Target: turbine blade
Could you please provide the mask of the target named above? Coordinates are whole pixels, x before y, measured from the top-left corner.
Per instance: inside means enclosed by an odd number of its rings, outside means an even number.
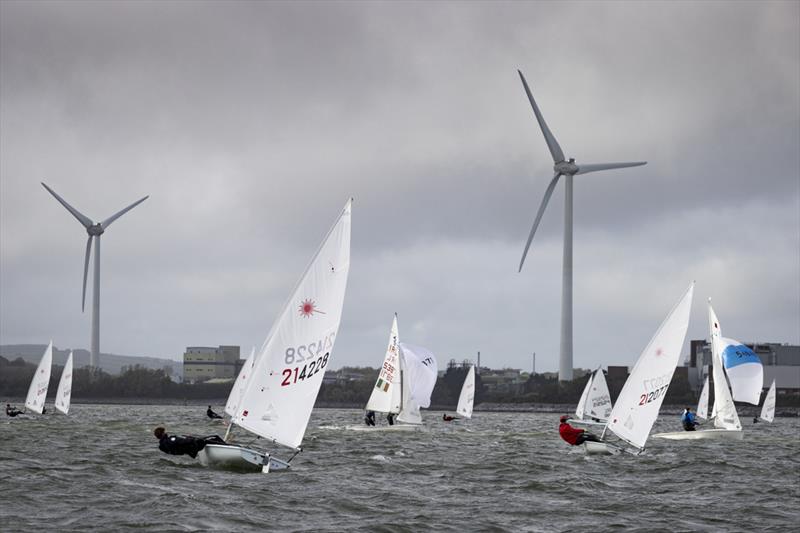
[[[87,230],[93,223],[92,220],[87,217],[81,213],[76,209],[70,205],[62,198],[45,184],[46,183],[41,182],[44,188],[54,196]]]
[[[564,155],[557,141],[547,125],[535,101],[524,76],[519,69],[518,72],[534,112],[554,161],[556,163],[566,160],[565,159]]]
[[[530,246],[535,233],[537,229],[546,207],[561,174],[556,173],[547,188],[541,204],[538,211],[531,230],[526,244],[523,253],[519,266],[518,272],[521,272],[522,267]]]
[[[85,300],[87,281],[88,272],[91,247],[93,236],[89,235],[87,242],[85,256],[85,264],[83,281],[82,302],[82,313],[85,309]]]
[[[587,164],[579,164],[579,169],[576,175],[605,170],[624,168],[646,165],[646,162],[617,162],[615,163]]]
[[[132,209],[150,197],[148,195],[130,205],[117,213],[106,219],[100,224],[103,230],[107,229],[113,222],[124,214]]]

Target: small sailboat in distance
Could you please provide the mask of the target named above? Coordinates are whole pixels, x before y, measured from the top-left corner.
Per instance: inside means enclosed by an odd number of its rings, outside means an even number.
[[[71,402],[71,395],[73,364],[73,352],[71,351],[65,364],[59,383],[57,390],[55,402],[55,406],[57,410],[67,416],[68,414]]]
[[[233,444],[207,444],[197,455],[202,464],[252,469],[259,469],[264,472],[289,468],[291,460],[298,454],[326,368],[330,365],[332,352],[339,328],[350,262],[351,210],[352,200],[349,200],[324,239],[281,311],[259,352],[254,358],[250,375],[242,376],[244,390],[239,394],[236,383],[232,392],[239,400],[231,410],[231,423],[264,439],[269,443],[291,449],[295,453],[287,460],[279,459],[268,452]]]
[[[616,454],[631,447],[638,453],[643,451],[653,425],[654,424],[678,363],[688,327],[694,287],[693,282],[661,325],[636,362],[617,399],[601,437],[602,442],[585,441],[584,446],[588,454]],[[611,432],[625,444],[620,446],[606,440],[606,432]]]
[[[472,416],[475,392],[475,366],[471,365],[469,369],[460,393],[459,399],[456,410],[457,414],[469,420]]]
[[[33,377],[26,397],[25,408],[41,415],[44,408],[51,375],[53,344],[51,339],[38,365]]]
[[[570,419],[570,421],[577,425],[595,425],[604,426],[610,415],[613,407],[604,373],[600,367],[596,371],[591,374],[576,408],[576,418]]]
[[[438,377],[438,363],[433,353],[428,349],[406,343],[399,343],[402,380],[402,406],[397,418],[398,421],[407,424],[422,425],[420,409],[429,407],[431,395]]]
[[[774,418],[776,402],[776,386],[774,378],[770,387],[763,404],[760,416],[761,419],[767,422],[773,422]]]

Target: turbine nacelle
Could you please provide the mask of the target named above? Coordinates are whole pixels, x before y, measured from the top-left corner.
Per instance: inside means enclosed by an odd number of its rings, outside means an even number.
[[[574,163],[575,159],[571,157],[568,162],[562,161],[555,164],[553,168],[556,174],[568,175],[572,175],[576,174],[580,170],[579,166]]]
[[[91,237],[103,235],[104,231],[105,231],[101,224],[102,223],[96,223],[86,228],[88,235],[93,236]]]

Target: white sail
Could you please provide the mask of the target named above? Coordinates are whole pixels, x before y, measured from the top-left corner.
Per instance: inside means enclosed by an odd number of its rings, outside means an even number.
[[[590,373],[589,378],[584,389],[577,405],[575,413],[578,420],[583,420],[585,412],[587,400],[591,387],[593,379],[593,373]]]
[[[398,416],[398,421],[406,423],[417,424],[422,424],[419,408],[429,408],[431,395],[438,376],[438,365],[435,357],[428,349],[404,343],[399,344],[400,351],[403,387],[403,402],[401,411]]]
[[[255,346],[253,346],[250,354],[241,368],[239,373],[229,394],[224,410],[225,413],[232,417],[234,416],[244,394],[248,383],[248,379],[251,378],[255,360]]]
[[[664,321],[639,357],[613,408],[606,428],[625,441],[638,448],[643,449],[655,421],[679,360],[688,327],[694,286],[693,282],[686,292]]]
[[[66,415],[68,413],[71,401],[72,374],[73,372],[73,353],[70,352],[62,373],[57,390],[55,402],[55,406],[57,410]]]
[[[776,389],[775,380],[773,380],[768,392],[765,398],[761,413],[760,418],[768,422],[773,422],[774,418],[775,409],[776,401]]]
[[[721,329],[709,298],[708,307],[708,317],[711,340],[714,398],[713,414],[715,427],[728,430],[741,430],[741,425],[724,373],[721,356]]]
[[[760,358],[750,348],[735,340],[726,338],[720,338],[720,352],[721,360],[730,384],[733,399],[757,405],[760,403],[760,398],[763,388],[763,366]]]
[[[339,328],[350,262],[351,201],[348,201],[286,303],[255,361],[251,378],[231,422],[262,437],[291,448],[297,448],[302,441],[325,371],[331,365],[331,355]]]
[[[383,363],[380,370],[378,378],[366,406],[366,410],[384,413],[399,413],[401,406],[401,390],[399,360],[397,317],[395,313],[391,329],[387,348]]]
[[[51,340],[43,355],[32,379],[25,402],[25,407],[37,413],[42,414],[51,375],[53,342]]]
[[[584,410],[585,415],[591,418],[600,421],[607,421],[612,411],[612,404],[609,391],[603,370],[599,368],[594,374],[591,380],[591,387],[586,402]]]
[[[708,418],[709,387],[709,380],[707,375],[704,382],[704,383],[698,402],[696,413],[699,418],[706,419]]]
[[[475,390],[475,367],[471,365],[464,382],[460,394],[456,412],[465,418],[471,418],[473,409]]]

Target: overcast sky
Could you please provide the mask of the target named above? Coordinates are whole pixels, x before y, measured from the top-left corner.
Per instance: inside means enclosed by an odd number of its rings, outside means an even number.
[[[150,199],[117,221],[102,238],[101,351],[179,359],[187,345],[260,345],[294,284],[347,198],[354,197],[351,273],[333,366],[381,364],[393,312],[399,312],[400,339],[432,348],[442,369],[450,358],[473,358],[480,349],[484,366],[530,369],[533,351],[539,372],[558,367],[564,186],[556,188],[521,274],[516,271],[530,225],[552,174],[552,161],[515,70],[521,69],[565,155],[584,162],[647,160],[647,166],[575,177],[574,251],[574,366],[631,365],[692,279],[697,281],[689,338],[707,337],[705,302],[711,296],[725,335],[744,341],[800,343],[800,2],[333,3],[223,2],[2,2],[0,6],[0,343],[55,343],[58,348],[88,348],[91,316],[80,309],[85,230],[38,184],[43,181],[96,222],[149,193]]]

